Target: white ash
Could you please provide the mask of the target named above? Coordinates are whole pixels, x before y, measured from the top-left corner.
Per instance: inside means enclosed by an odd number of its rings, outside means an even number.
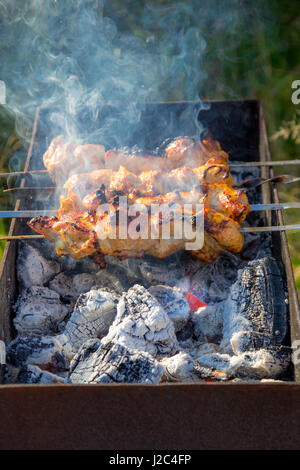
[[[267,348],[273,345],[274,339],[272,335],[270,334],[253,331],[241,331],[233,333],[230,342],[233,353],[237,355],[245,352],[254,350],[263,349]]]
[[[117,343],[109,342],[104,343],[97,339],[87,341],[80,349],[74,358],[71,363],[69,378],[69,382],[76,383],[90,384],[97,383],[129,383],[156,383],[160,382],[163,375],[163,368],[156,359],[146,352],[130,349]]]
[[[32,286],[43,286],[61,270],[59,263],[47,259],[41,254],[39,250],[32,246],[21,241],[18,249],[17,266],[17,275],[19,284],[23,288],[28,288]]]
[[[23,365],[19,367],[8,366],[4,381],[5,384],[19,383],[20,384],[53,384],[64,383],[67,381],[62,377],[45,370],[40,369],[38,366],[27,364],[29,365]]]
[[[13,321],[15,327],[19,334],[23,335],[30,334],[43,335],[52,334],[59,331],[59,325],[64,319],[71,309],[68,306],[63,304],[60,300],[60,296],[55,292],[46,287],[36,286],[32,286],[21,293],[15,305],[16,316]]]
[[[148,352],[154,356],[171,355],[178,351],[179,347],[175,333],[174,325],[161,305],[143,286],[136,285],[129,289],[127,293],[122,296],[117,307],[117,316],[110,328],[107,336],[104,338],[105,342],[111,341],[119,343],[128,348]]]
[[[256,351],[249,351],[239,355],[232,356],[228,354],[212,353],[199,355],[196,360],[197,365],[211,368],[224,373],[229,377],[233,377],[253,379],[273,378],[277,378],[286,372],[290,364],[290,348],[275,346],[268,349],[260,349]]]
[[[221,344],[224,352],[233,353],[231,341],[234,333],[245,332],[260,333],[273,338],[272,344],[277,345],[281,344],[287,332],[287,309],[285,301],[285,293],[279,269],[274,258],[262,258],[250,262],[243,269],[238,271],[238,278],[231,288],[229,296],[224,306],[223,325],[223,339]]]
[[[71,352],[67,353],[67,345],[63,345],[59,337],[51,336],[46,337],[28,336],[24,336],[22,337],[18,337],[7,345],[6,351],[7,353],[7,363],[17,367],[22,366],[27,364],[36,365],[46,368],[52,371],[61,371],[66,370],[69,366]]]
[[[191,356],[184,352],[179,352],[173,356],[162,359],[160,362],[164,369],[164,380],[172,382],[177,382],[194,381],[196,377],[194,373],[194,362]]]
[[[204,355],[214,354],[219,352],[219,345],[218,345],[214,343],[204,343],[199,345],[199,342],[192,339],[189,340],[184,342],[179,342],[181,350],[189,354],[193,359],[194,360],[198,357]]]
[[[190,315],[190,309],[189,305],[187,301],[181,292],[177,289],[169,286],[158,285],[156,286],[151,286],[148,290],[159,302],[163,307],[165,311],[173,322],[176,333],[182,330],[186,324],[189,319]]]
[[[109,328],[116,316],[117,312],[118,297],[111,293],[101,290],[92,290],[87,293],[80,295],[76,303],[72,314],[67,323],[63,332],[71,346],[72,350],[77,351],[80,346],[88,339],[93,338],[103,338],[108,332]]]
[[[194,325],[194,333],[200,342],[219,342],[222,336],[223,320],[223,316],[224,302],[219,302],[214,304],[204,306],[199,308],[192,313],[192,321]]]

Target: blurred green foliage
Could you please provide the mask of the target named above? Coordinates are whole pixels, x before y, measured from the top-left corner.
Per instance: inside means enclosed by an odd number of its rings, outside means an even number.
[[[270,140],[272,159],[281,159],[300,158],[299,107],[291,102],[291,85],[294,80],[300,79],[300,12],[298,0],[223,0],[208,0],[179,2],[180,7],[178,17],[174,16],[174,9],[178,2],[167,0],[149,0],[146,4],[137,0],[111,0],[104,3],[103,14],[114,21],[119,34],[132,35],[139,39],[149,49],[151,42],[158,42],[164,33],[164,28],[178,28],[178,32],[195,28],[199,31],[201,40],[201,53],[195,48],[194,55],[199,57],[198,65],[203,71],[199,79],[199,98],[204,99],[257,98],[263,100],[269,136],[275,136]],[[2,171],[8,168],[11,157],[17,150],[21,156],[18,161],[22,163],[22,149],[15,137],[13,117],[1,108],[0,119],[0,163]],[[287,233],[298,287],[300,290],[300,239],[299,232]],[[161,93],[165,100],[179,100],[188,98],[181,93],[186,89],[183,82],[189,78],[189,73],[181,77],[182,85],[170,90],[166,87]],[[300,201],[300,186],[296,184],[279,188],[282,201],[289,200]],[[296,211],[285,211],[286,223],[300,222],[300,214]],[[169,46],[167,51],[170,56],[177,54],[176,47]],[[0,229],[3,234],[7,228],[7,222],[0,221]],[[300,175],[300,168],[293,167],[287,171]],[[176,17],[177,24],[168,24],[169,14],[173,22]],[[0,202],[8,205],[2,194]],[[14,57],[11,57],[12,69],[14,65]],[[145,6],[149,16],[145,18]]]

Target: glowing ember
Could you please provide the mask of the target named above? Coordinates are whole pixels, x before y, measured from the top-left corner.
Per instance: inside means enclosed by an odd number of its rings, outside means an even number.
[[[189,305],[191,313],[192,312],[198,309],[198,308],[206,306],[207,304],[201,301],[201,300],[191,293],[187,293],[185,296],[185,298]]]

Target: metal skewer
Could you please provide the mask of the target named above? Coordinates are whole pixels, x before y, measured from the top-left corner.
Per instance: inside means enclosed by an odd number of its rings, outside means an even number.
[[[9,210],[7,211],[0,211],[0,218],[31,218],[39,216],[54,216],[57,212],[57,210],[40,210],[42,211],[36,210],[25,210],[17,211]]]
[[[7,177],[5,178],[12,176],[24,176],[36,174],[47,174],[48,172],[48,170],[29,170],[27,171],[22,171],[10,172],[0,173],[0,177]]]
[[[274,226],[254,227],[240,227],[239,230],[242,233],[247,233],[252,232],[250,233],[272,232],[278,232],[285,231],[300,230],[300,224],[295,224],[291,225]],[[42,235],[24,235],[10,236],[6,235],[8,236],[0,236],[0,241],[4,241],[4,240],[8,241],[28,239],[42,239],[46,238]]]
[[[300,177],[296,177],[291,175],[287,175],[285,174],[283,175],[275,176],[271,178],[265,179],[258,177],[251,178],[244,180],[240,183],[239,184],[234,186],[234,188],[239,188],[243,189],[248,188],[255,188],[267,183],[281,183],[285,184],[294,183],[298,181],[300,181]]]
[[[253,227],[241,227],[240,226],[239,231],[243,233],[254,232],[278,232],[283,231],[300,230],[300,224],[294,224],[292,225],[273,226]]]
[[[285,184],[294,183],[300,181],[300,177],[296,177],[292,175],[285,174],[266,179],[263,179],[259,177],[246,179],[237,185],[233,186],[234,189],[240,189],[255,188],[260,186],[266,183],[281,183]],[[64,187],[54,186],[47,186],[45,187],[18,187],[10,188],[3,190],[3,193],[8,194],[14,194],[18,196],[23,196],[24,194],[31,193],[32,195],[45,193],[50,195],[54,193],[59,190],[63,191]]]
[[[37,210],[5,211],[0,211],[0,218],[31,218],[39,216],[53,216],[57,214],[58,210],[53,210],[49,209],[49,210]],[[300,209],[300,202],[288,202],[286,203],[259,204],[252,204],[250,207],[252,212],[253,211],[277,210],[292,209]]]
[[[6,235],[8,236],[0,236],[0,241],[6,240],[7,241],[17,240],[30,239],[40,239],[45,237],[42,235],[22,235],[10,236]]]
[[[229,162],[228,165],[230,168],[239,167],[268,167],[277,166],[296,165],[300,165],[300,159],[292,159],[294,160],[272,161],[264,161],[242,162]],[[0,177],[19,176],[24,176],[36,174],[47,174],[49,170],[30,170],[26,171],[22,171],[10,172],[0,173]]]
[[[229,162],[228,165],[230,168],[235,167],[270,167],[275,166],[296,165],[300,165],[300,161],[299,159],[295,159],[293,160],[273,161],[267,161],[247,162],[239,162],[233,163]]]

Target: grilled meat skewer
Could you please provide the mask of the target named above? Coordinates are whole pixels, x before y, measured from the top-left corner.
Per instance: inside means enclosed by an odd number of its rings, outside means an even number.
[[[106,168],[109,169],[118,170],[120,166],[125,166],[127,170],[137,175],[145,171],[168,170],[186,166],[193,167],[198,167],[209,162],[212,164],[226,164],[229,158],[227,153],[222,150],[219,143],[210,139],[203,140],[198,142],[188,137],[180,137],[171,142],[166,148],[163,156],[155,156],[134,152],[128,153],[124,150],[109,150],[105,153],[105,148],[101,145],[82,145],[76,146],[76,144],[65,142],[63,136],[57,136],[51,143],[49,147],[43,156],[43,161],[53,181],[57,183],[67,180],[71,174],[83,173]]]
[[[193,252],[201,260],[212,261],[224,250],[239,252],[243,245],[243,237],[238,229],[250,210],[246,194],[230,186],[235,184],[228,167],[228,155],[221,148],[219,143],[209,139],[199,142],[187,137],[179,137],[166,146],[163,156],[147,156],[131,152],[127,154],[122,150],[106,152],[102,146],[78,146],[64,142],[62,137],[57,137],[51,144],[44,157],[44,163],[52,177],[56,179],[59,169],[62,178],[73,172],[77,173],[70,176],[64,184],[67,194],[66,198],[61,196],[61,204],[57,217],[37,217],[31,220],[28,225],[37,232],[54,241],[58,255],[68,254],[77,259],[86,256],[96,256],[99,264],[103,267],[105,254],[122,258],[131,257],[140,257],[146,254],[161,258],[168,256],[176,251],[184,249],[189,238],[185,233],[178,237],[176,231],[176,219],[181,221],[186,218],[185,204],[191,204],[190,223],[198,213],[193,207],[199,204],[204,204],[204,246],[200,249],[194,247]],[[129,217],[130,207],[133,203],[143,205],[146,209],[144,224],[138,224],[141,232],[147,230],[142,236],[132,236],[129,232],[130,224],[135,223],[135,218]],[[161,213],[152,214],[152,204],[163,204],[172,207],[172,217],[167,217]],[[127,196],[127,209],[120,209],[119,202],[120,196]],[[171,236],[166,239],[162,234],[167,225]],[[79,168],[85,167],[88,163],[89,173],[79,172]],[[153,226],[158,235],[153,238],[152,233]],[[106,204],[110,209],[104,210],[102,204]],[[117,218],[113,217],[118,206]],[[75,167],[70,168],[69,159]]]

